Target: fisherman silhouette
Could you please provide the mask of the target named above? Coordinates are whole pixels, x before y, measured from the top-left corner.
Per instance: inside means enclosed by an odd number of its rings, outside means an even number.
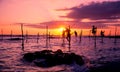
[[[97,26],[96,28],[93,24],[92,29],[92,33],[95,37],[97,30]]]
[[[68,42],[69,48],[68,46],[70,52],[71,45],[70,41],[71,43],[71,34],[70,25],[68,29],[67,27],[65,31],[66,37],[66,38]]]
[[[103,36],[104,38],[104,32],[106,32],[101,30],[100,34],[102,38]]]
[[[69,41],[71,41],[71,37],[70,30],[69,28],[66,28],[66,32],[65,30],[67,36],[66,37],[67,41],[71,42]]]
[[[79,36],[78,35],[76,31],[74,31],[75,37]]]
[[[96,48],[96,38],[97,26],[96,28],[93,24],[92,29],[92,33],[94,37],[94,48]]]

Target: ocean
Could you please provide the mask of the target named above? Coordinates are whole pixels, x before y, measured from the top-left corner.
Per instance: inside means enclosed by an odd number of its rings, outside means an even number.
[[[26,39],[24,41],[24,50],[22,47],[22,41],[20,40],[9,40],[10,37],[8,36],[6,37],[4,37],[4,39],[0,41],[0,72],[7,72],[11,71],[16,72],[69,72],[78,72],[80,71],[76,69],[81,69],[78,66],[74,65],[72,67],[72,63],[71,65],[60,65],[47,68],[38,67],[32,63],[24,62],[22,59],[22,58],[25,53],[39,51],[49,49],[47,50],[51,50],[55,51],[59,49],[60,49],[64,52],[68,52],[69,50],[69,46],[67,41],[65,38],[65,42],[63,46],[63,42],[62,38],[57,37],[55,38],[51,38],[48,42],[47,47],[46,44],[46,37],[42,36],[39,37],[39,39],[38,41],[36,36],[30,36]],[[103,41],[102,43],[101,37],[97,37],[96,39],[96,43],[94,37],[82,37],[80,42],[79,37],[78,38],[72,37],[71,40],[70,52],[72,52],[79,55],[84,56],[89,60],[88,71],[89,72],[89,68],[98,68],[103,66],[108,63],[115,62],[120,62],[120,38],[118,38],[116,39],[116,43],[114,43],[115,38],[111,38],[105,37],[104,36]],[[86,71],[82,71],[80,72],[84,72]],[[15,38],[17,37],[12,37]]]

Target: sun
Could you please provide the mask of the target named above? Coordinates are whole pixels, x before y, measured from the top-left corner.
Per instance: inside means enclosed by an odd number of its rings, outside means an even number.
[[[62,35],[63,31],[67,29],[66,28],[62,26],[63,27],[59,27],[55,29],[54,30],[54,34],[58,35]]]
[[[64,27],[60,27],[59,30],[61,32],[66,29]]]

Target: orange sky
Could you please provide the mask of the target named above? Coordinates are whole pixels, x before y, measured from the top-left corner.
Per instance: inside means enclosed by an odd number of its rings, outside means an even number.
[[[56,11],[56,9],[64,9],[73,7],[78,6],[80,6],[80,4],[90,4],[88,3],[95,1],[93,2],[97,2],[100,0],[68,0],[70,1],[66,0],[1,0],[0,3],[0,27],[1,31],[3,28],[3,33],[6,34],[10,34],[11,30],[13,31],[13,34],[21,34],[20,29],[20,24],[16,24],[19,23],[25,23],[25,25],[28,24],[26,25],[31,25],[41,23],[52,21],[73,21],[72,19],[66,18],[62,18],[59,16],[64,16],[68,14],[71,11],[67,10],[69,11]],[[40,32],[40,34],[45,34],[45,31],[47,30],[44,29],[26,26],[24,26],[24,35],[27,30],[29,34],[38,34],[36,33]],[[58,29],[61,28],[61,22],[58,27],[57,25],[57,28],[52,29],[52,28],[50,29],[51,33],[57,34],[61,34],[61,31]],[[75,30],[79,33],[81,29],[79,28],[76,29],[75,27],[71,27],[72,29],[72,33]],[[84,33],[84,35],[88,35],[90,29],[83,29]],[[110,29],[103,29],[106,30],[106,35],[109,34]],[[85,22],[89,21],[89,19],[88,19],[84,19],[80,21]],[[101,2],[104,1],[114,1],[112,0],[101,0]],[[114,28],[112,28],[112,34],[114,34]],[[120,29],[120,27],[118,27],[118,32]],[[120,34],[119,31],[118,33]]]

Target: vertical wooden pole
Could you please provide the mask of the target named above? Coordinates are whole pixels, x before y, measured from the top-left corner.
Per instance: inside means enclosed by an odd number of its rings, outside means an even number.
[[[92,33],[94,37],[94,48],[96,48],[96,39],[97,27],[96,28],[93,24],[92,31]]]
[[[101,36],[101,42],[104,43],[103,40],[103,36]]]
[[[21,28],[22,40],[24,38],[23,31],[23,24],[21,24]]]
[[[115,26],[115,38],[114,36],[115,39],[114,40],[115,45],[117,41],[116,37],[117,31],[117,26]]]
[[[13,37],[13,33],[11,29],[11,40]]]
[[[23,28],[23,24],[21,22],[21,32],[22,36],[21,34],[22,38],[22,49],[24,52],[24,39]]]
[[[102,31],[101,29],[100,33],[101,39],[101,43],[103,43],[104,33],[106,31]]]
[[[26,40],[26,44],[28,41],[28,31],[26,29],[26,34],[25,38]]]
[[[48,49],[48,26],[46,26],[46,46]]]
[[[80,33],[80,38],[79,42],[81,43],[81,42],[82,38],[81,40],[82,36],[82,29]]]
[[[64,48],[65,44],[65,30],[63,30],[62,33],[62,45]]]
[[[91,29],[89,32],[89,40],[90,42],[91,33]]]
[[[1,40],[3,40],[3,29],[1,29]]]
[[[39,33],[38,31],[37,38],[37,43],[39,43]]]
[[[110,39],[111,37],[111,29],[108,36]]]
[[[49,43],[50,45],[50,40],[51,36],[49,31],[48,41],[49,39]]]
[[[11,32],[10,36],[12,40],[13,36],[13,33],[12,28],[13,30],[12,25],[13,24],[10,24]]]
[[[96,33],[94,36],[94,48],[96,48]]]
[[[70,29],[71,31],[70,26],[69,24],[69,33],[68,31],[69,35],[68,39],[69,43],[69,50],[70,52],[71,44],[71,36]]]

